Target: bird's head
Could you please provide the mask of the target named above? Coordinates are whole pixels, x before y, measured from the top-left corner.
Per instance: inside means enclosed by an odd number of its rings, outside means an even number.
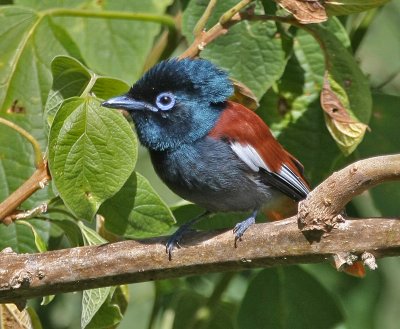
[[[219,69],[209,61],[201,59],[171,59],[159,63],[144,74],[142,78],[137,81],[126,94],[112,98],[101,104],[106,107],[128,110],[134,121],[141,144],[153,150],[160,150],[173,149],[184,143],[190,143],[204,136],[211,130],[218,119],[227,99],[233,92],[233,86],[228,77],[227,73]]]

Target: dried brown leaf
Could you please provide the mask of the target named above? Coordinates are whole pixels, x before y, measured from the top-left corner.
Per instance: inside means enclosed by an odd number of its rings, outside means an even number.
[[[250,109],[254,111],[255,110],[259,107],[259,103],[256,96],[254,94],[246,85],[239,81],[234,79],[231,79],[233,83],[234,87],[234,93],[231,97],[230,100],[241,104]]]
[[[321,1],[315,0],[275,0],[277,3],[288,11],[293,14],[293,15],[299,22],[303,24],[318,23],[326,21],[328,18],[325,8]]]

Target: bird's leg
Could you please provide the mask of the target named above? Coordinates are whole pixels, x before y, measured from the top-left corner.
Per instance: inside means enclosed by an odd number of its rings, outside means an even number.
[[[172,252],[175,247],[176,246],[180,247],[179,243],[183,236],[190,228],[190,227],[198,222],[211,212],[205,211],[189,221],[180,226],[175,233],[171,235],[166,244],[166,251],[168,254],[169,260],[173,259],[172,258]]]
[[[243,221],[236,224],[233,230],[233,232],[235,236],[235,246],[236,248],[237,241],[240,240],[243,235],[248,228],[255,223],[256,215],[257,217],[258,210],[255,210],[250,217]]]

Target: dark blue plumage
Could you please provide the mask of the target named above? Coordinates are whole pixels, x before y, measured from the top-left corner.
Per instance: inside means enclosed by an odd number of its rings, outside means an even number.
[[[252,224],[258,211],[262,210],[272,219],[291,214],[296,211],[296,202],[304,198],[309,191],[304,178],[301,163],[292,156],[276,141],[263,121],[254,113],[241,105],[227,100],[233,94],[233,86],[226,73],[208,61],[199,59],[173,59],[160,63],[151,69],[139,80],[134,84],[127,94],[113,98],[103,103],[103,106],[128,110],[132,117],[141,143],[149,149],[154,168],[162,180],[178,195],[203,207],[209,212],[228,211],[253,211],[253,215],[234,227],[235,241],[241,237],[246,229]],[[170,255],[173,248],[178,242],[190,222],[179,229],[167,243],[167,250]]]

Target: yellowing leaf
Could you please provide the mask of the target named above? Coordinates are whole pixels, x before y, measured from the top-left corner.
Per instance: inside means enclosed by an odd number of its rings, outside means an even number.
[[[324,79],[324,83],[321,95],[321,105],[325,113],[325,118],[329,132],[335,140],[339,148],[346,156],[352,153],[362,140],[364,136],[365,132],[368,127],[367,125],[358,121],[349,111],[349,104],[347,96],[343,89],[326,72]]]

